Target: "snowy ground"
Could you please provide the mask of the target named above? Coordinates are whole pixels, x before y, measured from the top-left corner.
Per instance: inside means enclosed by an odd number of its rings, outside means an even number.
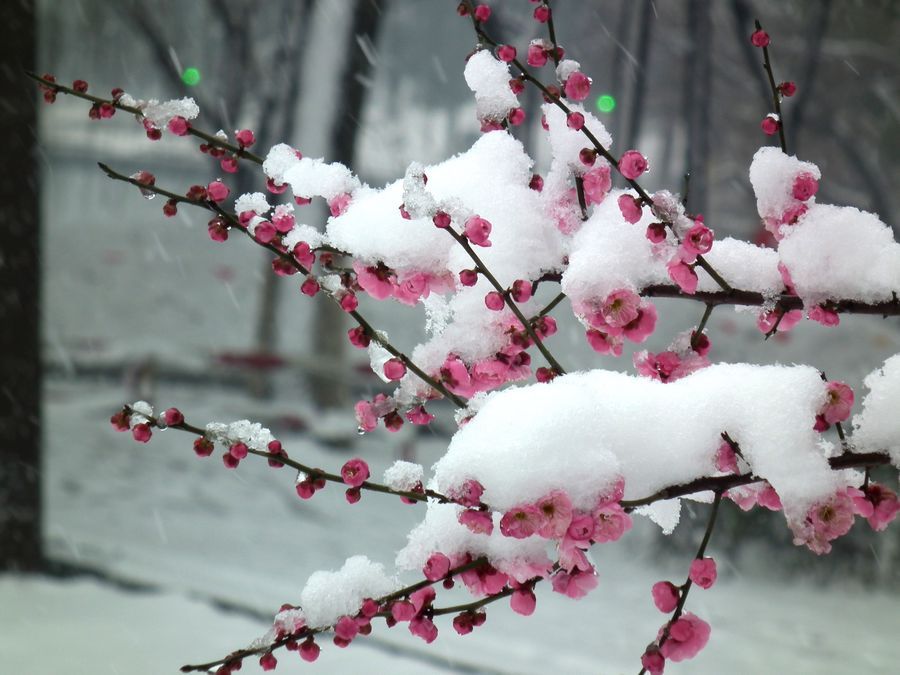
[[[353,507],[333,485],[307,503],[295,498],[291,473],[248,460],[236,471],[227,471],[215,457],[201,461],[190,452],[190,437],[175,431],[158,432],[146,447],[111,431],[104,420],[122,399],[119,387],[56,382],[46,389],[47,441],[47,533],[50,552],[57,559],[106,571],[116,578],[150,585],[137,592],[87,579],[0,578],[0,673],[168,673],[184,663],[216,658],[264,633],[266,625],[260,618],[293,599],[312,570],[337,568],[348,555],[361,552],[389,565],[419,510],[379,495],[367,495]],[[325,642],[321,660],[312,668],[291,654],[279,672],[378,673],[630,673],[663,618],[650,603],[649,586],[658,579],[683,577],[683,562],[648,560],[637,544],[655,533],[643,528],[631,534],[632,544],[596,549],[601,584],[595,593],[578,603],[540,589],[536,615],[524,619],[503,606],[489,608],[487,625],[461,639],[443,619],[439,641],[428,647],[401,627],[388,631],[379,625],[371,636],[342,651]],[[733,568],[713,538],[712,553],[719,558],[723,577],[713,589],[692,594],[689,608],[710,621],[714,632],[709,646],[692,662],[668,665],[666,673],[890,673],[900,656],[896,635],[900,605],[896,596],[779,580],[760,563],[751,575]],[[278,413],[238,396],[186,388],[163,388],[159,402],[178,405],[197,421]],[[361,439],[352,450],[370,461],[376,476],[398,456],[403,438],[379,436]],[[314,465],[336,468],[348,455],[313,443],[307,437],[282,434],[288,450]],[[444,445],[439,438],[421,440],[416,447],[419,460],[428,465]],[[829,559],[809,556],[810,565],[829,565]],[[222,604],[243,608],[240,614],[221,608]],[[44,648],[47,635],[53,635],[53,649]]]

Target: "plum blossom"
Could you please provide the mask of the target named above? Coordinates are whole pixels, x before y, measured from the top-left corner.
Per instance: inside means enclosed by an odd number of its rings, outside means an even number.
[[[680,595],[678,588],[672,583],[668,581],[659,581],[652,586],[651,592],[654,604],[660,612],[667,613],[673,612],[677,606]]]
[[[715,583],[717,576],[716,564],[713,558],[709,557],[694,559],[690,567],[689,577],[693,583],[705,589],[709,588]]]
[[[619,170],[626,179],[635,180],[648,170],[649,166],[646,158],[639,152],[635,150],[629,150],[623,154],[619,160],[618,165]]]
[[[668,637],[659,648],[665,658],[675,662],[686,660],[694,657],[707,644],[711,630],[709,624],[693,614],[686,612],[669,626]]]

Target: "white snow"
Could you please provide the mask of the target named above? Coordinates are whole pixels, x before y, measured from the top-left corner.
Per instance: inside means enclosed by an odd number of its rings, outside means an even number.
[[[347,559],[342,568],[336,571],[317,571],[310,576],[300,595],[300,604],[309,627],[325,627],[333,625],[341,617],[358,613],[364,599],[382,597],[402,587],[397,579],[386,576],[383,565],[373,562],[363,555],[357,555]]]
[[[196,118],[199,114],[199,108],[193,98],[185,97],[186,98],[176,99],[160,102],[154,99],[152,99],[143,106],[143,111],[144,117],[156,127],[161,129],[165,127],[171,119],[177,116],[190,120]]]
[[[864,385],[869,390],[862,402],[862,410],[853,419],[853,442],[857,450],[863,452],[869,451],[873,452],[887,450],[891,453],[893,464],[900,469],[900,353],[886,360],[882,367],[875,370],[865,378]]]
[[[424,469],[421,464],[414,463],[408,461],[398,460],[384,471],[383,482],[390,487],[396,490],[405,491],[410,491],[423,482],[424,478]]]
[[[508,65],[496,59],[487,49],[476,51],[468,60],[464,72],[466,82],[470,89],[474,92],[476,101],[476,113],[479,119],[498,121],[505,119],[510,109],[518,107],[518,101],[516,96],[509,87],[509,82],[511,78]]]

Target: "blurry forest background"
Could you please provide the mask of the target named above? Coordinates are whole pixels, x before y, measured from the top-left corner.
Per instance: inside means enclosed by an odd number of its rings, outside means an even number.
[[[69,574],[92,574],[117,583],[208,597],[257,619],[289,597],[313,569],[337,567],[347,555],[378,550],[387,564],[416,514],[394,516],[394,505],[372,502],[348,514],[341,498],[300,505],[285,477],[243,468],[233,475],[193,461],[188,438],[160,438],[141,448],[109,431],[105,420],[123,402],[141,398],[182,408],[191,421],[246,417],[260,421],[331,467],[356,453],[386,464],[401,456],[430,466],[452,431],[446,421],[427,430],[358,439],[351,403],[381,390],[363,354],[346,347],[344,318],[330,304],[301,297],[294,279],[271,275],[268,258],[243,241],[209,242],[204,215],[183,209],[172,220],[162,217],[160,200],[144,201],[135,191],[107,180],[95,165],[102,160],[126,175],[145,168],[175,192],[222,174],[187,138],[148,142],[139,126],[122,113],[103,123],[88,120],[86,104],[61,96],[57,104],[39,108],[36,156],[40,190],[43,532],[37,535],[54,569]],[[771,35],[776,79],[796,81],[799,92],[784,104],[788,151],[819,165],[823,174],[818,200],[874,211],[899,233],[900,129],[900,5],[892,1],[810,0],[611,0],[584,2],[554,1],[559,42],[594,80],[592,95],[613,97],[615,108],[598,113],[614,137],[613,155],[637,147],[652,161],[647,188],[681,191],[690,171],[690,210],[703,213],[716,234],[760,241],[761,229],[746,171],[757,147],[772,142],[758,127],[771,104],[759,53],[747,41],[757,16]],[[98,96],[117,86],[138,98],[195,97],[202,109],[196,126],[210,131],[248,127],[258,134],[257,154],[284,140],[313,157],[345,162],[373,186],[397,179],[411,161],[436,162],[467,148],[479,135],[472,96],[462,77],[463,60],[475,44],[470,23],[457,17],[453,0],[179,0],[43,0],[37,4],[37,73],[52,72],[63,83],[83,77]],[[840,586],[898,589],[899,529],[876,536],[859,525],[824,559],[794,548],[780,516],[729,511],[713,542],[733,564],[724,574],[788,574]],[[809,363],[860,390],[862,378],[900,348],[898,321],[846,316],[835,330],[805,323],[789,334],[764,343],[751,314],[722,309],[709,322],[714,360]],[[674,536],[663,538],[653,526],[640,529],[625,547],[640,560],[683,562],[697,536],[690,506]],[[491,33],[523,50],[544,28],[532,20],[530,2],[494,2]],[[630,352],[615,360],[591,353],[574,321],[559,313],[562,329],[554,345],[572,366],[631,370]],[[371,303],[362,308],[406,350],[423,335],[421,311]],[[659,300],[661,324],[647,348],[653,352],[700,319],[696,304]],[[529,120],[515,131],[544,171],[549,159],[533,92],[525,98]],[[502,672],[483,665],[504,650],[481,645],[481,665],[461,665],[445,653],[439,666],[462,672]],[[297,219],[322,227],[326,212],[315,203]],[[260,174],[239,174],[242,191],[263,190]],[[401,522],[389,538],[381,522]],[[218,655],[192,652],[174,658]]]

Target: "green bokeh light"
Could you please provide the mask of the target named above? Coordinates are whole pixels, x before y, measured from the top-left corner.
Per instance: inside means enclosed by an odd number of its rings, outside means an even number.
[[[192,67],[190,67],[185,69],[182,75],[182,79],[185,84],[189,86],[194,86],[198,84],[201,79],[201,75],[199,69]]]
[[[604,94],[599,96],[596,102],[596,105],[599,111],[606,113],[612,112],[616,106],[616,99],[612,95]]]

